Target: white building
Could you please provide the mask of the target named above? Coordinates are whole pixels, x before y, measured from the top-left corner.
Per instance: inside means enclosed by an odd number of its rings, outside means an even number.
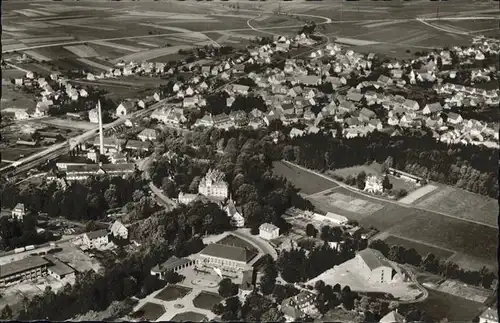
[[[128,230],[121,222],[117,220],[112,225],[110,229],[111,233],[114,237],[117,237],[123,239],[127,239],[128,237]]]
[[[243,216],[240,208],[236,207],[232,199],[230,199],[225,209],[227,215],[230,219],[230,221],[233,226],[240,227],[244,227],[245,223],[245,220]]]
[[[207,173],[204,178],[202,178],[199,184],[199,188],[198,189],[199,193],[205,196],[210,197],[221,199],[226,199],[228,196],[228,184],[224,181],[225,174],[215,169],[214,170],[210,169]]]
[[[359,252],[356,256],[358,263],[358,272],[366,279],[372,282],[381,283],[387,283],[391,282],[395,274],[395,271],[390,262],[378,251],[373,249],[368,248]]]
[[[366,180],[366,184],[364,190],[365,191],[374,194],[382,193],[383,190],[382,181],[380,178],[374,175],[370,175],[372,176],[367,176]]]
[[[280,234],[279,232],[279,228],[276,226],[272,224],[268,223],[264,223],[260,225],[259,230],[259,236],[264,239],[266,240],[270,240],[278,238]]]
[[[133,102],[129,101],[124,101],[126,102],[122,102],[116,109],[116,116],[118,117],[122,117],[131,113],[135,111],[136,110],[135,105]]]
[[[497,323],[499,322],[498,317],[498,311],[497,309],[487,308],[479,317],[479,323]]]
[[[192,194],[180,192],[178,196],[178,203],[187,205],[188,204],[194,201],[199,195],[197,194]]]
[[[405,322],[405,320],[403,316],[396,311],[393,310],[380,319],[379,323],[401,323]]]
[[[97,230],[99,231],[88,232],[90,233],[85,233],[82,238],[84,244],[90,249],[98,249],[105,245],[109,243],[108,236],[108,234],[106,230]]]
[[[157,137],[156,134],[156,130],[154,129],[146,128],[137,135],[138,139],[139,139],[142,141],[146,141],[148,140],[155,141]]]
[[[88,112],[88,117],[90,122],[93,123],[98,124],[99,122],[99,114],[97,109],[95,108]]]
[[[20,203],[18,203],[14,208],[11,213],[12,214],[12,218],[16,218],[17,220],[22,221],[26,213],[24,204]]]

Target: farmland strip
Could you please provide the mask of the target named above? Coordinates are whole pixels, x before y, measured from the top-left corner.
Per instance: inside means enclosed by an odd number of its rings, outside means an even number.
[[[83,63],[96,68],[101,69],[105,71],[107,71],[111,68],[108,67],[93,61],[87,59],[83,57],[82,58],[78,58],[77,60]]]

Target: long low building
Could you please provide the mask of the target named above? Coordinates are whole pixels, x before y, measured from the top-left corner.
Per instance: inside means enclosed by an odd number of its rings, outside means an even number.
[[[136,168],[134,163],[121,163],[119,164],[106,164],[98,165],[100,164],[67,165],[66,172],[66,180],[71,181],[81,181],[86,179],[92,176],[99,176],[103,175],[114,176],[124,176],[130,174],[134,172]],[[56,179],[56,176],[49,176],[48,179]]]
[[[187,258],[179,258],[175,256],[171,256],[168,260],[161,264],[154,266],[151,270],[151,275],[156,276],[160,279],[164,279],[165,274],[170,271],[174,272],[178,272],[180,270],[194,265],[195,261],[191,259]]]
[[[40,277],[47,275],[47,267],[51,265],[51,263],[45,259],[39,256],[32,256],[23,259],[2,265],[0,265],[0,286],[4,287],[10,284],[25,280],[31,280]]]
[[[253,268],[249,263],[256,255],[255,253],[245,248],[221,244],[217,243],[213,243],[204,248],[201,252],[195,255],[196,267],[201,270],[205,270],[213,271],[215,268],[220,269],[223,275],[232,276],[242,276],[244,271],[253,270]]]

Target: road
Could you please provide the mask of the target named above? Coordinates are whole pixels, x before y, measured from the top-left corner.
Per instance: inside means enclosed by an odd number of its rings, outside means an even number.
[[[176,207],[177,205],[177,203],[173,201],[173,200],[169,198],[157,187],[151,182],[150,181],[149,186],[151,190],[166,207]]]
[[[278,257],[277,252],[267,241],[262,240],[257,236],[255,236],[250,233],[250,229],[239,229],[231,232],[231,235],[232,234],[240,238],[248,241],[255,245],[265,254],[270,254],[275,261]]]
[[[372,195],[365,193],[358,189],[345,184],[325,175],[313,170],[308,169],[299,165],[295,164],[285,160],[281,160],[287,164],[296,167],[300,169],[314,174],[330,181],[348,190],[367,197],[371,199],[375,199],[387,203],[395,204],[401,206],[401,207],[417,209],[442,215],[448,217],[467,222],[477,224],[494,228],[498,230],[498,226],[491,225],[486,223],[464,218],[459,217],[444,213],[429,209],[407,204],[401,203],[397,201],[382,198]]]

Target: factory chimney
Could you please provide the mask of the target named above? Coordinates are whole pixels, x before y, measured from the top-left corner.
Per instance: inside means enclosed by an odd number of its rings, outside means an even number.
[[[98,111],[99,123],[99,130],[100,148],[100,155],[103,155],[104,153],[104,140],[103,133],[102,116],[102,112],[101,107],[100,100],[98,100],[97,107]]]

